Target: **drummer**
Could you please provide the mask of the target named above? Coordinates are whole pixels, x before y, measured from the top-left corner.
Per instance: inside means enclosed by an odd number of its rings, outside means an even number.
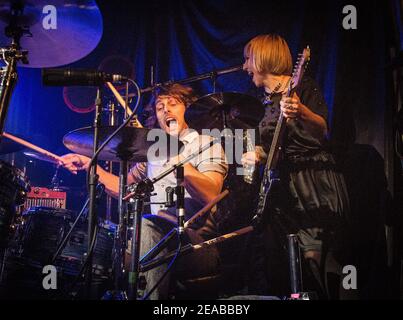
[[[184,145],[184,151],[179,155],[163,161],[150,160],[145,163],[137,163],[130,171],[128,177],[128,184],[136,183],[147,177],[151,179],[209,142],[211,138],[199,134],[188,127],[184,116],[186,108],[197,99],[191,88],[178,84],[173,84],[160,89],[154,94],[151,103],[155,112],[156,119],[160,128],[170,135],[177,136]],[[188,218],[217,196],[221,191],[228,169],[224,152],[220,144],[214,144],[211,148],[203,152],[201,156],[194,159],[184,165],[185,207],[185,213]],[[141,256],[148,252],[174,225],[174,219],[165,219],[175,215],[175,208],[167,208],[163,205],[151,204],[151,215],[144,215],[141,239]],[[188,277],[204,276],[215,272],[218,265],[218,252],[213,248],[182,258],[177,269],[183,269],[180,274],[189,273]],[[214,217],[210,216],[186,231],[187,236],[192,243],[198,243],[217,235],[215,229]],[[80,170],[87,170],[90,161],[88,157],[76,154],[63,155],[61,164],[75,175]],[[119,186],[119,178],[97,166],[99,181],[105,185],[106,193],[118,198]],[[152,202],[166,202],[166,187],[176,187],[176,179],[173,172],[154,185],[156,195],[150,198]],[[164,265],[149,271],[145,274],[147,285],[146,291],[153,287],[167,267]],[[167,276],[150,297],[153,299],[167,299],[169,287],[169,280]],[[174,240],[170,249],[177,248]],[[160,254],[166,254],[165,250]]]

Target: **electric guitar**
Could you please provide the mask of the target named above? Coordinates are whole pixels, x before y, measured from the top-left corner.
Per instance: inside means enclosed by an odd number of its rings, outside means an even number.
[[[276,171],[281,154],[282,148],[283,138],[286,126],[286,118],[284,117],[281,111],[275,130],[269,152],[260,188],[257,208],[256,210],[256,214],[253,219],[258,225],[261,221],[264,214],[268,209],[268,197],[272,188],[280,182],[279,176]],[[293,93],[294,88],[297,87],[301,80],[305,71],[307,65],[310,59],[310,49],[308,47],[303,50],[303,53],[299,54],[292,76],[289,83],[286,96],[290,98]]]

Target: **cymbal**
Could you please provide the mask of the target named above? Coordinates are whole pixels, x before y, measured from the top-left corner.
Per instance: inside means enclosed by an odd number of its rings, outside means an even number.
[[[10,46],[11,42],[11,38],[7,36],[3,30],[10,24],[12,8],[15,3],[21,3],[23,7],[23,12],[17,16],[17,26],[27,26],[31,35],[24,33],[20,40],[21,49],[28,51],[28,56],[29,64],[18,64],[22,67],[43,68],[61,66],[74,62],[86,56],[95,49],[101,38],[103,30],[102,16],[94,0],[83,0],[85,1],[73,0],[66,1],[58,0],[37,0],[33,1],[26,0],[12,1],[0,0],[0,47]]]
[[[26,148],[24,146],[9,139],[3,136],[1,137],[0,138],[0,155],[12,153],[20,151]]]
[[[31,151],[23,151],[24,155],[28,156],[28,157],[43,161],[52,163],[53,164],[58,165],[58,162],[53,158],[43,154],[37,153],[39,152]]]
[[[112,139],[100,153],[98,157],[99,160],[109,161],[113,161],[117,162],[123,160],[135,162],[146,162],[149,147],[156,143],[154,140],[148,141],[147,136],[151,129],[131,127],[125,127]],[[94,127],[84,127],[70,132],[64,136],[63,141],[64,145],[70,150],[74,152],[91,158],[93,154],[93,149]],[[104,126],[99,129],[99,146],[118,128],[113,126]],[[167,133],[167,146],[171,145],[170,137]],[[177,151],[181,149],[182,144],[179,142]],[[168,147],[165,151],[169,152]]]
[[[257,127],[264,114],[264,109],[262,103],[256,98],[252,96],[236,92],[217,92],[202,97],[188,107],[185,113],[185,120],[190,127],[201,132],[202,129],[211,129],[218,128],[221,132],[224,128],[237,129],[247,129]]]

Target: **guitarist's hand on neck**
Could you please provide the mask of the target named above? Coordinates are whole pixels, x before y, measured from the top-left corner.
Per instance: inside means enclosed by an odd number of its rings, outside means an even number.
[[[281,110],[284,116],[287,120],[287,124],[291,120],[299,121],[308,132],[315,138],[323,142],[327,134],[327,125],[325,120],[320,116],[311,111],[308,107],[301,103],[300,99],[295,92],[292,97],[283,97],[280,103]]]

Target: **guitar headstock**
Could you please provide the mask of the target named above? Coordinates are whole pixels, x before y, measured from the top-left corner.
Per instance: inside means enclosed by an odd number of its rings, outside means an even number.
[[[298,54],[298,57],[295,65],[293,71],[291,79],[291,87],[294,88],[299,84],[301,79],[302,79],[303,75],[310,60],[310,49],[308,45],[303,51],[302,53]]]

